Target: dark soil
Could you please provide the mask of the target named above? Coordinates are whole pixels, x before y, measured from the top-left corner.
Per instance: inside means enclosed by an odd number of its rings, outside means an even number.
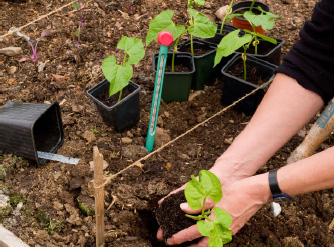
[[[263,76],[263,72],[262,74],[259,69],[255,66],[253,66],[246,61],[246,68],[247,82],[249,82],[255,85],[261,85],[267,82],[270,78]],[[242,60],[240,60],[240,61],[236,63],[227,70],[227,73],[243,80],[244,78],[244,65]]]
[[[116,104],[119,100],[119,93],[115,94],[111,96],[109,96],[109,92],[107,90],[106,92],[99,94],[97,98],[103,103],[109,107],[110,107]],[[121,99],[127,98],[125,97],[129,95],[134,91],[134,88],[132,87],[125,87],[124,89],[123,87],[122,94]]]
[[[22,53],[14,56],[0,55],[0,107],[10,101],[40,103],[59,102],[61,109],[64,134],[64,143],[57,153],[70,157],[81,158],[78,166],[49,161],[40,166],[9,153],[0,152],[0,193],[10,196],[10,207],[1,211],[0,222],[30,246],[64,247],[95,246],[95,217],[79,209],[79,201],[84,202],[86,207],[94,205],[94,195],[91,181],[94,176],[89,164],[93,157],[93,147],[97,146],[109,165],[104,171],[106,176],[118,172],[147,154],[145,147],[155,76],[152,67],[152,55],[159,51],[159,44],[153,43],[146,48],[145,58],[134,69],[133,81],[141,86],[140,97],[141,110],[139,123],[127,132],[119,133],[104,124],[92,100],[86,95],[86,91],[104,79],[101,70],[102,61],[109,55],[115,55],[117,59],[122,59],[116,48],[118,42],[123,35],[145,39],[150,21],[163,10],[171,9],[175,11],[173,19],[177,25],[188,23],[185,1],[134,0],[131,13],[128,13],[128,0],[113,1],[99,0],[87,2],[83,16],[83,28],[79,47],[75,34],[79,18],[70,1],[61,0],[7,1],[0,0],[0,35],[5,35],[12,26],[20,27],[66,4],[70,5],[49,16],[24,27],[21,32],[33,38],[38,38],[43,30],[50,29],[54,35],[41,40],[37,49],[38,61],[35,66],[30,60],[19,62],[20,58],[29,58],[32,52],[24,39],[14,34],[0,38],[0,49],[12,46],[22,48]],[[163,246],[155,240],[158,226],[153,213],[157,207],[157,201],[188,181],[191,174],[197,175],[200,170],[210,168],[218,157],[227,149],[233,139],[244,129],[251,118],[230,109],[142,162],[144,166],[130,168],[114,179],[105,188],[105,226],[106,246],[129,247],[152,247]],[[293,202],[283,205],[283,212],[276,218],[272,217],[268,205],[264,206],[240,231],[227,246],[260,246],[279,247],[283,246],[334,247],[333,230],[328,228],[334,217],[334,190],[325,190],[294,198]],[[205,87],[200,93],[192,92],[191,96],[198,95],[185,102],[161,103],[159,112],[158,127],[163,129],[165,139],[157,137],[155,149],[221,110],[222,80],[216,79],[213,85]],[[272,12],[281,16],[272,30],[266,35],[286,40],[282,48],[282,55],[286,54],[298,37],[298,33],[304,22],[310,19],[316,0],[266,0]],[[314,119],[304,129],[276,153],[258,173],[283,166],[290,154],[302,140]],[[201,11],[216,21],[214,14],[218,8],[230,2],[208,0]],[[319,151],[334,144],[333,134],[321,147]]]

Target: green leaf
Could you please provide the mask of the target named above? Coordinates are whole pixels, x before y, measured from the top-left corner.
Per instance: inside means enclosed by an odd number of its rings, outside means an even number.
[[[257,33],[256,35],[266,41],[270,42],[274,44],[277,44],[277,40],[273,38],[268,37],[264,35]]]
[[[194,19],[194,24],[189,27],[188,32],[191,35],[201,38],[210,38],[215,36],[217,29],[217,25],[206,16],[194,9],[188,7],[188,11],[190,14]]]
[[[185,191],[185,196],[188,203],[189,207],[195,210],[196,210],[200,209],[203,201],[206,196],[206,194],[203,186],[192,174],[192,180],[189,181],[186,186]]]
[[[129,64],[137,64],[145,55],[145,49],[141,39],[137,38],[134,37],[130,38],[124,35],[118,43],[117,48],[124,50],[129,56],[128,61]]]
[[[74,9],[79,10],[80,8],[79,2],[77,1],[73,1],[73,5]]]
[[[192,180],[187,183],[185,190],[185,196],[188,203],[189,207],[195,210],[200,209],[203,201],[206,197],[210,197],[213,201],[215,203],[219,202],[222,197],[221,184],[218,178],[214,174],[210,172],[202,169],[199,173],[199,181],[192,175]]]
[[[157,41],[157,37],[160,32],[164,30],[171,32],[173,36],[173,40],[175,40],[185,31],[185,27],[182,25],[176,26],[172,20],[171,20],[174,14],[175,13],[171,10],[167,10],[162,12],[153,19],[150,23],[148,32],[146,38],[146,46],[150,44],[153,41]]]
[[[228,34],[222,39],[217,47],[216,55],[215,57],[214,66],[216,66],[221,61],[222,57],[226,57],[230,55],[245,44],[251,41],[252,37],[250,34],[245,34],[244,36],[240,37],[238,35],[240,31],[241,30],[236,30]]]
[[[215,220],[213,221],[207,221],[201,220],[197,222],[197,226],[198,230],[202,235],[203,236],[208,236],[209,238],[209,247],[223,247],[223,245],[231,241],[232,239],[232,231],[228,229],[232,222],[232,217],[224,210],[218,207],[214,207],[213,210],[216,216]]]
[[[199,181],[202,185],[205,191],[207,197],[209,197],[214,201],[212,202],[217,203],[221,200],[222,196],[222,192],[220,180],[216,177],[216,175],[209,171],[205,170],[201,170],[199,173]]]
[[[269,12],[263,12],[259,15],[255,15],[252,11],[246,11],[244,14],[244,18],[256,26],[260,26],[265,30],[270,30],[274,27],[275,23],[273,16],[276,16],[272,14],[265,14]]]
[[[188,0],[188,7],[193,6],[191,5],[196,4],[198,6],[203,6],[205,4],[205,0]]]
[[[76,33],[74,33],[76,37],[78,37],[80,33],[80,27],[78,27],[75,32]]]
[[[116,57],[114,56],[110,56],[103,60],[102,65],[102,70],[105,77],[110,83],[109,92],[109,96],[110,96],[118,92],[128,85],[129,82],[132,77],[133,71],[132,66],[128,63],[123,64],[125,65],[118,65],[116,62]]]

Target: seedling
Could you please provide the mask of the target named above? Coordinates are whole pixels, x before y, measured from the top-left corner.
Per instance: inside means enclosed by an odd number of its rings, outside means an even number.
[[[203,0],[188,0],[187,10],[190,16],[189,22],[189,26],[187,28],[183,25],[176,26],[172,20],[173,14],[174,16],[174,11],[168,10],[162,12],[152,20],[149,26],[149,30],[146,37],[146,47],[153,41],[157,41],[157,37],[160,32],[164,30],[171,32],[173,36],[173,40],[176,40],[174,46],[173,50],[172,63],[172,72],[174,72],[174,67],[175,53],[177,50],[177,46],[182,36],[187,33],[191,36],[191,52],[194,56],[193,45],[193,36],[201,38],[209,38],[214,37],[217,30],[217,25],[206,16],[195,9],[191,8],[195,5],[200,6],[204,5],[205,1]]]
[[[128,3],[128,11],[130,14],[132,10],[132,6],[135,0],[129,0]]]
[[[17,35],[24,38],[29,44],[32,50],[32,54],[30,58],[33,62],[34,62],[35,66],[38,60],[37,52],[37,48],[39,41],[43,38],[52,34],[50,30],[44,30],[43,32],[42,30],[41,36],[35,40],[36,39],[31,38],[26,35],[21,33],[22,32],[16,31]]]
[[[133,74],[133,69],[132,65],[137,64],[145,55],[145,51],[144,46],[141,39],[133,37],[134,38],[130,38],[126,36],[123,36],[117,45],[117,48],[125,51],[125,52],[122,64],[120,65],[117,64],[116,57],[112,55],[104,59],[102,63],[102,70],[105,77],[110,83],[109,92],[109,97],[119,92],[119,96],[118,101],[121,100],[123,88],[127,86]]]
[[[219,207],[215,207],[212,209],[215,215],[215,219],[214,220],[208,217],[211,213],[211,209],[206,211],[204,206],[207,198],[210,197],[214,203],[218,203],[222,199],[222,195],[221,184],[218,178],[214,174],[210,172],[202,169],[199,173],[199,180],[197,180],[195,176],[191,174],[191,180],[187,184],[185,190],[185,196],[188,204],[191,209],[195,210],[199,210],[203,206],[201,214],[197,216],[186,214],[186,217],[196,220],[197,227],[199,232],[204,236],[209,236],[209,247],[221,247],[232,240],[232,232],[229,228],[232,222],[232,217],[224,210]]]
[[[244,69],[244,80],[248,79],[247,78],[246,63],[246,53],[252,43],[255,49],[255,54],[257,54],[257,49],[260,42],[259,38],[270,43],[277,44],[277,40],[266,36],[256,32],[255,27],[260,26],[265,30],[269,30],[273,28],[275,23],[274,18],[279,18],[280,16],[264,11],[259,5],[258,10],[262,13],[256,16],[251,10],[247,11],[243,14],[233,14],[227,17],[231,19],[238,16],[243,16],[251,25],[254,31],[244,30],[247,33],[240,38],[239,35],[240,30],[236,30],[230,33],[223,38],[218,45],[217,48],[214,65],[215,66],[220,63],[222,57],[226,57],[230,55],[238,49],[243,47],[242,57]]]
[[[229,16],[232,12],[232,7],[234,0],[232,0],[229,6],[226,11],[225,15],[222,21],[220,30],[220,34],[222,34],[223,28],[225,24],[228,19]]]
[[[78,37],[78,41],[77,46],[79,46],[80,40],[80,36],[81,30],[83,30],[84,29],[83,24],[83,16],[84,8],[82,8],[81,0],[77,0],[79,1],[73,1],[73,6],[76,11],[77,9],[77,11],[79,18],[79,22],[77,30],[75,32],[75,36]],[[83,0],[86,1],[88,0]]]

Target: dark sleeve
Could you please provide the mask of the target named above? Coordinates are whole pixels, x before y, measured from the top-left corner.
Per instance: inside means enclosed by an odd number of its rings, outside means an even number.
[[[326,104],[334,95],[334,0],[322,0],[315,5],[314,11],[311,20],[306,22],[299,34],[300,40],[296,42],[288,53],[283,59],[283,63],[277,68],[276,73],[282,73],[297,80],[298,83],[305,88],[314,92],[321,96]]]

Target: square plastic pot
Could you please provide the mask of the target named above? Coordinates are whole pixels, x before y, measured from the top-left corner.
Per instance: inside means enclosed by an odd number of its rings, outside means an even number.
[[[281,59],[281,51],[282,45],[286,42],[283,40],[278,38],[274,38],[277,40],[277,44],[274,44],[270,42],[259,39],[260,42],[258,46],[258,53],[261,53],[261,50],[268,51],[264,54],[260,54],[256,55],[253,53],[246,53],[247,57],[251,56],[256,57],[263,60],[276,65],[280,65]],[[236,53],[243,53],[243,48],[239,48]]]
[[[24,158],[35,162],[39,165],[45,164],[46,160],[38,157],[37,151],[55,153],[60,148],[63,143],[63,130],[60,109],[58,103],[49,104],[33,103],[11,102],[7,102],[0,111],[0,150],[15,154]]]
[[[223,28],[222,34],[220,34],[221,24],[222,23],[215,23],[219,26],[217,26],[217,31],[214,37],[205,39],[208,42],[218,45],[223,37],[227,35],[229,33],[238,29],[238,28],[231,25],[225,24]],[[245,32],[242,30],[241,30],[240,34],[244,35]]]
[[[222,69],[223,78],[222,99],[222,103],[227,106],[230,105],[252,91],[259,87],[259,86],[244,80],[228,73],[227,71],[238,63],[242,61],[241,54],[236,54]],[[243,113],[250,116],[253,115],[264,95],[267,87],[265,87],[260,89],[251,95],[247,97],[235,105],[233,109]],[[267,82],[274,77],[274,72],[277,66],[257,58],[248,56],[246,63],[257,69],[263,76],[263,78],[267,78]]]
[[[130,80],[129,84],[125,87],[129,87],[132,89],[132,93],[123,98],[113,106],[108,106],[98,99],[99,95],[109,91],[109,87],[110,83],[105,79],[95,86],[87,91],[87,95],[93,100],[101,116],[103,121],[106,125],[114,127],[115,131],[122,132],[131,128],[136,125],[139,121],[140,117],[140,105],[139,96],[140,86]]]
[[[214,81],[215,77],[213,71],[214,60],[216,52],[216,45],[213,44],[207,41],[194,38],[193,41],[193,45],[194,49],[203,49],[207,51],[204,55],[198,55],[194,54],[194,61],[196,70],[193,76],[192,84],[191,89],[200,90],[204,89],[204,85],[212,85]],[[183,52],[190,50],[191,46],[191,39],[185,41],[178,46],[178,51]]]
[[[195,74],[195,68],[194,59],[191,53],[177,52],[175,54],[175,67],[181,65],[187,67],[189,71],[185,72],[170,72],[165,70],[163,84],[162,94],[161,96],[165,103],[169,103],[175,101],[181,102],[188,101],[188,99],[192,83],[194,72]],[[159,55],[159,53],[155,53],[153,56],[152,63],[153,71],[156,72],[157,70],[157,66]],[[172,62],[172,57],[173,53],[168,51],[167,56],[166,66],[171,66]]]

